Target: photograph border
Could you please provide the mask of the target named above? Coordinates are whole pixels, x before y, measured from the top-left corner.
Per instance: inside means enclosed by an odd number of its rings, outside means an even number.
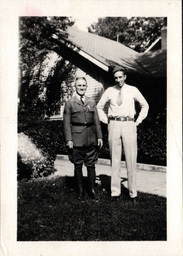
[[[1,11],[0,23],[1,33],[1,42],[0,57],[1,75],[0,80],[1,88],[0,92],[1,102],[0,116],[2,121],[1,126],[1,250],[2,255],[27,255],[45,255],[65,255],[94,255],[114,255],[118,254],[130,256],[166,255],[177,256],[181,255],[183,251],[182,244],[182,150],[182,87],[182,57],[181,5],[181,1],[177,0],[149,1],[134,1],[130,0],[126,1],[94,1],[86,1],[84,5],[81,1],[44,1],[29,2],[25,1],[8,1],[0,3]],[[99,16],[127,16],[168,17],[168,35],[167,40],[168,44],[167,65],[167,144],[168,148],[167,155],[167,202],[168,238],[166,242],[155,241],[151,242],[54,242],[17,242],[16,236],[17,226],[17,179],[16,175],[17,149],[17,112],[18,72],[18,46],[19,42],[18,33],[19,26],[18,21],[20,16],[70,16],[79,15],[88,16],[92,9]]]

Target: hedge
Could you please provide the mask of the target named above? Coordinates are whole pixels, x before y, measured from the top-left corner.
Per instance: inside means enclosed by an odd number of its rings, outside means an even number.
[[[54,162],[61,142],[65,155],[67,151],[64,141],[63,132],[59,130],[62,126],[61,121],[54,122],[30,120],[28,122],[22,121],[18,123],[18,133],[21,134],[27,135],[35,145],[41,152],[45,160],[38,163],[35,159],[31,161],[28,160],[24,161],[18,151],[18,179],[29,179],[35,176],[35,178],[48,175],[54,172]]]
[[[33,143],[32,139],[22,132],[18,134],[18,180],[34,178],[45,176],[47,176],[55,171],[54,168],[54,160],[50,158],[50,155],[42,150]]]
[[[67,154],[67,149],[65,143],[64,135],[63,130],[63,121],[59,120],[55,121],[40,121],[32,120],[26,123],[24,122],[19,122],[18,128],[18,132],[26,134],[43,153],[43,154],[47,156],[47,162],[46,164],[49,168],[54,167],[54,163],[57,154]],[[166,166],[166,124],[159,122],[153,122],[148,120],[138,126],[138,162],[148,164],[161,165]],[[103,148],[99,150],[99,158],[110,158],[107,135],[108,136],[107,130],[107,126],[102,125],[102,129],[104,137],[104,144]],[[124,151],[122,155],[122,160],[125,160]]]

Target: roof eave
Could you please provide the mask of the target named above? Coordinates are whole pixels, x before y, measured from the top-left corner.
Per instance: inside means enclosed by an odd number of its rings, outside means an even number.
[[[78,50],[76,50],[79,55],[90,61],[94,64],[98,66],[100,68],[107,72],[109,71],[109,67],[101,62],[94,58],[93,57],[82,50],[78,48]]]

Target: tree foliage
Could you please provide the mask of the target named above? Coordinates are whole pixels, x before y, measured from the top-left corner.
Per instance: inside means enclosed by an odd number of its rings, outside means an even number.
[[[52,114],[58,111],[60,99],[60,89],[62,81],[71,73],[74,67],[59,56],[60,49],[56,42],[53,35],[58,35],[62,39],[67,38],[66,28],[73,25],[75,23],[68,17],[21,17],[19,25],[20,36],[19,45],[19,59],[20,81],[19,96],[20,100],[19,107],[19,114],[29,115],[33,114],[39,117]],[[51,89],[51,86],[54,87],[54,94]]]
[[[144,52],[161,34],[161,28],[166,25],[166,18],[160,17],[133,17],[129,19],[124,17],[106,17],[104,18],[99,18],[97,23],[93,23],[89,28],[88,26],[88,32],[96,34],[119,42],[139,52]]]
[[[91,27],[88,28],[88,32],[97,34],[98,35],[111,39],[115,41],[117,40],[117,36],[119,32],[123,32],[126,26],[128,19],[124,17],[107,17],[103,18],[99,18],[97,23],[91,24]]]

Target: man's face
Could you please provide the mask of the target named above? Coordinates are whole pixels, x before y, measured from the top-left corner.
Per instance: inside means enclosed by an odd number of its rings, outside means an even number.
[[[126,75],[122,72],[124,71],[118,71],[114,73],[114,79],[117,86],[122,87],[124,84],[126,77]]]
[[[85,95],[85,94],[87,87],[86,81],[83,79],[78,79],[75,84],[76,91],[78,95],[82,96]]]

